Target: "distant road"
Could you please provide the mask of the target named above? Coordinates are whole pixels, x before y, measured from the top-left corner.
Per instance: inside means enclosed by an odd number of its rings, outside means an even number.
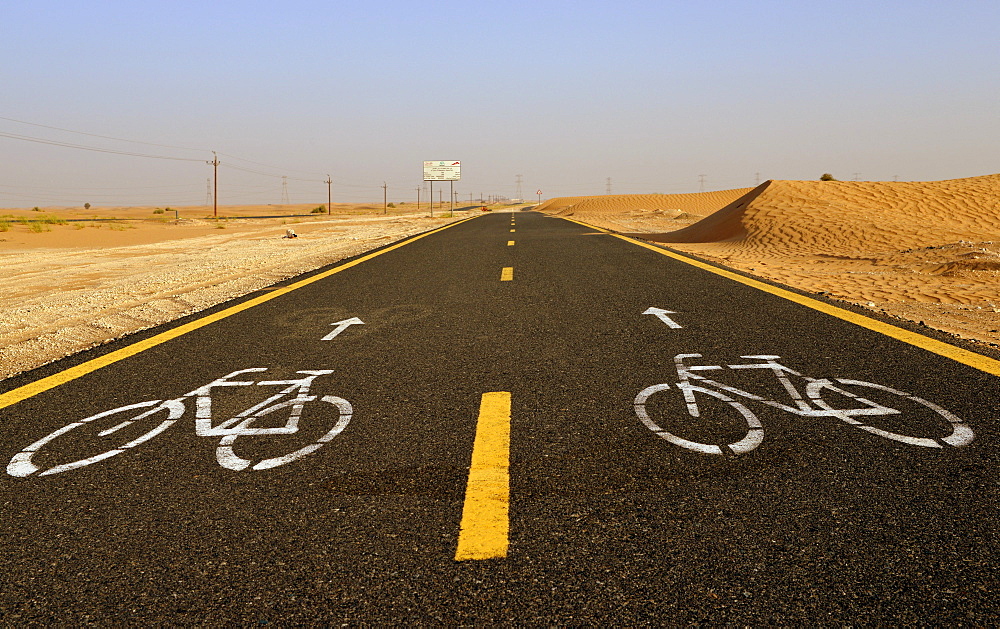
[[[218,308],[1,382],[0,476],[0,619],[6,624],[345,623],[504,624],[998,624],[998,540],[998,364],[990,358],[686,259],[576,223],[531,212],[503,212],[467,219]]]

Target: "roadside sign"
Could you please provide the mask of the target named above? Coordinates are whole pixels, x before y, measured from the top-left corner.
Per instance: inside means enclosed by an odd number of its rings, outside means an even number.
[[[461,179],[461,161],[423,161],[423,177],[424,181],[457,181]]]

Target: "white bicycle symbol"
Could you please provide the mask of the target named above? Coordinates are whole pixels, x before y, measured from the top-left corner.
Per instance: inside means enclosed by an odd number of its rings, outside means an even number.
[[[265,372],[268,368],[252,368],[235,371],[175,399],[145,401],[105,411],[67,425],[31,444],[15,455],[7,466],[7,473],[16,477],[26,477],[36,473],[42,476],[73,470],[110,458],[146,442],[167,430],[185,414],[187,401],[194,397],[195,415],[195,434],[204,437],[222,437],[215,452],[218,463],[225,468],[238,471],[247,469],[258,470],[270,469],[297,460],[318,450],[344,430],[352,417],[353,410],[350,403],[340,397],[310,395],[308,391],[317,377],[330,374],[333,370],[308,370],[295,372],[305,376],[299,379],[266,381],[232,380],[242,374]],[[333,426],[313,442],[290,453],[254,461],[240,457],[234,450],[233,445],[239,437],[267,435],[290,435],[299,432],[299,423],[305,405],[318,401],[334,406],[336,417]],[[96,436],[103,439],[104,447],[108,441],[127,441],[99,454],[42,469],[35,461],[36,455],[53,441],[65,435],[74,436],[73,431],[94,422],[125,414],[128,418],[98,432]],[[283,386],[283,389],[259,403],[216,425],[212,426],[212,390],[220,387]],[[287,419],[282,426],[253,426],[256,421],[283,409],[289,409]],[[155,424],[150,430],[144,430],[151,422]],[[139,429],[126,430],[138,423]],[[142,433],[134,437],[136,430]]]
[[[911,445],[935,448],[966,446],[974,440],[974,432],[965,422],[940,406],[921,398],[887,386],[851,379],[820,379],[808,377],[777,362],[780,357],[773,355],[747,355],[740,358],[758,360],[762,362],[725,366],[734,370],[771,370],[791,399],[791,406],[702,376],[698,372],[725,369],[717,365],[689,365],[685,360],[701,358],[702,354],[679,354],[674,358],[679,380],[674,386],[668,383],[653,385],[642,390],[634,399],[634,408],[638,417],[650,430],[674,444],[700,453],[722,455],[726,451],[737,454],[749,453],[763,442],[764,429],[759,419],[743,404],[733,397],[739,397],[777,408],[798,416],[837,418],[852,426],[884,438]],[[670,390],[675,387],[681,391],[690,417],[698,418],[702,415],[695,394],[706,395],[725,403],[741,416],[740,427],[745,421],[746,433],[742,438],[725,444],[703,442],[686,439],[662,428],[650,418],[647,406],[649,399],[659,393]],[[872,426],[858,419],[906,415],[902,411],[859,395],[851,389],[869,389],[868,397],[891,397],[895,406],[913,403],[934,421],[933,430],[923,429],[934,434],[913,436]],[[794,385],[789,376],[805,379],[804,391]],[[838,401],[838,407],[847,404],[848,408],[835,408],[830,399]],[[921,406],[933,412],[928,414]]]

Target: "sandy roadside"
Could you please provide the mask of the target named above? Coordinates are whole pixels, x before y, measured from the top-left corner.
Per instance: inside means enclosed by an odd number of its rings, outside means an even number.
[[[428,217],[426,212],[382,216],[365,209],[307,218],[239,219],[240,212],[230,212],[233,218],[219,222],[196,218],[175,221],[113,220],[82,223],[46,224],[42,232],[15,221],[20,217],[57,216],[53,213],[8,213],[7,228],[0,236],[0,380],[124,335],[182,317],[303,273],[478,213],[456,211],[453,217]],[[126,215],[148,216],[147,208],[112,214],[119,219]],[[260,215],[261,208],[243,208],[242,215]],[[299,237],[283,238],[287,229],[293,229]]]
[[[858,182],[772,181],[755,197],[749,189],[714,192],[712,200],[696,195],[647,195],[554,199],[540,209],[654,242],[772,281],[865,308],[883,315],[921,324],[957,337],[996,348],[1000,339],[1000,174],[935,182]]]

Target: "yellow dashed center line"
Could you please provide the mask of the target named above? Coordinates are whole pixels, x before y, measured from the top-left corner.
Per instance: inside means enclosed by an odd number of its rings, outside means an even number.
[[[507,242],[507,246],[514,246],[515,242],[514,240],[511,240]]]
[[[503,281],[512,281],[513,277],[513,267],[503,267],[500,280]]]
[[[509,543],[509,459],[511,408],[511,394],[507,392],[490,392],[482,395],[455,560],[476,560],[506,557]]]
[[[511,230],[510,228],[510,233],[514,233],[515,231],[516,230],[512,228]]]

